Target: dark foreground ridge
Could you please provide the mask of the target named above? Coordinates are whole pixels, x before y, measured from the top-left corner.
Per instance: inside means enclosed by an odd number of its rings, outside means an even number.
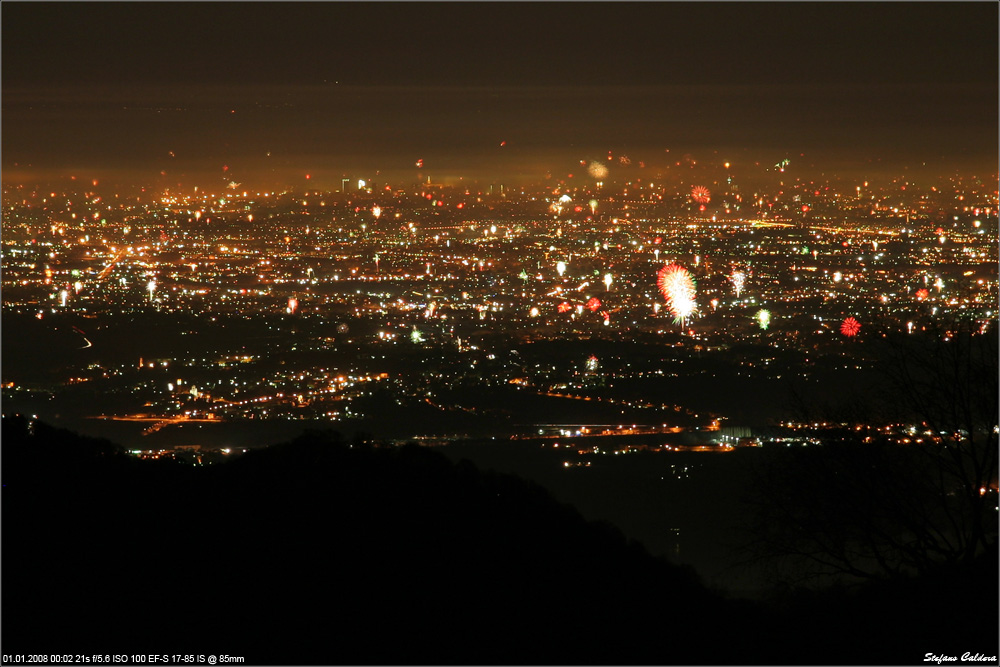
[[[970,569],[927,580],[894,582],[848,593],[830,591],[771,605],[728,599],[703,587],[691,570],[654,558],[611,525],[586,522],[574,509],[555,502],[544,489],[513,476],[485,472],[415,445],[387,449],[346,443],[335,433],[308,433],[292,442],[249,453],[227,463],[199,468],[168,461],[136,461],[110,444],[16,418],[3,420],[2,605],[4,654],[225,654],[245,657],[249,664],[918,664],[929,653],[961,656],[965,652],[997,655],[996,551]]]

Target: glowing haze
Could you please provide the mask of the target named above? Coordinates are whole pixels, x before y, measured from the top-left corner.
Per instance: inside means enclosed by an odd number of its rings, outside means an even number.
[[[977,45],[994,36],[998,9],[994,3],[915,3],[899,6],[808,3],[635,3],[624,9],[620,3],[398,3],[390,6],[366,3],[3,3],[3,180],[96,175],[160,186],[217,178],[251,187],[302,184],[309,173],[314,187],[334,187],[342,178],[485,179],[603,178],[623,169],[667,170],[683,153],[723,153],[732,161],[776,162],[793,154],[798,169],[940,169],[959,162],[995,169],[997,150],[997,62],[982,56]],[[604,44],[596,56],[581,43],[580,34]],[[926,49],[930,42],[950,44],[948,49]]]

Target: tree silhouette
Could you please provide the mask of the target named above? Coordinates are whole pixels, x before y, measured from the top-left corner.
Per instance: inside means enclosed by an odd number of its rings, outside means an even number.
[[[901,444],[884,432],[873,435],[866,429],[844,429],[841,442],[769,452],[758,471],[752,501],[758,509],[749,546],[753,561],[770,565],[784,576],[800,580],[845,575],[854,580],[923,575],[973,562],[996,545],[998,372],[996,328],[984,332],[977,323],[957,321],[945,327],[917,335],[892,336],[880,343],[875,353],[885,380],[878,411],[913,427],[909,444]],[[867,422],[855,418],[858,427]]]
[[[885,370],[904,405],[909,406],[911,417],[932,433],[938,447],[919,449],[933,458],[932,466],[938,474],[937,483],[941,512],[948,525],[936,544],[947,558],[969,561],[996,540],[996,504],[998,449],[998,338],[996,325],[985,331],[975,320],[956,320],[946,327],[933,327],[929,336],[897,337],[896,345],[889,345]]]

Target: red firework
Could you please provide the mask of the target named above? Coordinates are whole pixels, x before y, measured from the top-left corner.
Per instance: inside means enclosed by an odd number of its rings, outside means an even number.
[[[694,290],[694,285],[687,270],[683,267],[677,264],[672,263],[663,267],[658,271],[657,278],[658,287],[663,295],[665,300],[669,302],[675,299],[679,293],[688,294],[693,298]]]
[[[567,302],[561,302],[558,307],[558,312],[563,313],[567,312],[572,310],[572,306]]]
[[[601,302],[596,298],[592,297],[586,303],[585,307],[592,311],[597,311],[601,306]]]
[[[840,330],[845,336],[852,337],[857,335],[861,327],[860,323],[854,317],[847,317],[843,322],[840,328]]]
[[[689,272],[684,268],[676,264],[671,264],[661,268],[657,275],[657,283],[670,311],[674,315],[675,321],[682,322],[692,315],[698,309],[695,302],[696,286]]]
[[[916,294],[916,298],[920,301],[927,299],[929,295],[929,291],[925,288],[922,288],[917,290]]]
[[[691,196],[693,200],[701,204],[707,204],[710,200],[710,192],[705,186],[696,186],[692,189]]]

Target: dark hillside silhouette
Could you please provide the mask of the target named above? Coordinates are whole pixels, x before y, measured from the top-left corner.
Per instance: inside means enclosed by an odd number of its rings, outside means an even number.
[[[555,503],[543,489],[512,476],[478,472],[470,463],[453,464],[439,454],[413,445],[391,450],[344,443],[335,433],[312,434],[207,469],[130,459],[106,443],[77,437],[36,424],[32,435],[24,422],[4,421],[4,642],[29,650],[117,652],[124,642],[135,651],[245,654],[251,662],[387,663],[668,662],[691,651],[711,634],[703,621],[727,606],[701,586],[692,572],[656,560],[612,526],[586,523],[575,510]],[[716,662],[721,654],[714,648],[704,658]]]
[[[136,460],[111,445],[19,419],[3,419],[3,641],[5,653],[182,653],[244,655],[248,664],[900,664],[921,662],[925,651],[991,651],[996,644],[996,609],[979,596],[996,599],[995,571],[970,570],[935,581],[899,582],[894,589],[865,589],[861,594],[819,593],[772,606],[728,599],[704,588],[691,571],[654,558],[611,525],[585,522],[574,509],[556,503],[542,488],[510,475],[481,472],[467,462],[452,463],[439,453],[413,445],[390,449],[344,441],[334,433],[314,433],[216,465],[201,468],[170,462]]]

